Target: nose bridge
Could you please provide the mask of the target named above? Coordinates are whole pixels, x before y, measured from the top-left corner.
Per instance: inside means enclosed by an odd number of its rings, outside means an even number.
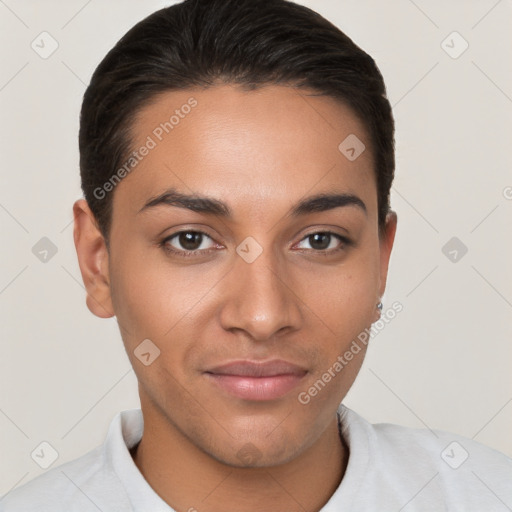
[[[243,329],[255,339],[265,340],[285,327],[294,329],[298,328],[301,318],[300,310],[296,296],[292,293],[287,284],[286,267],[281,259],[270,248],[264,249],[254,240],[246,239],[237,248],[237,254],[234,258],[229,286],[230,290],[223,308],[222,322],[225,329]]]

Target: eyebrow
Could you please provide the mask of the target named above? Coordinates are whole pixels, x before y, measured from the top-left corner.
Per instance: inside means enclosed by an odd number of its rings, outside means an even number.
[[[193,194],[189,195],[181,193],[174,189],[168,189],[163,193],[148,200],[138,213],[160,206],[167,206],[183,208],[199,213],[209,214],[225,218],[232,218],[232,210],[226,203],[214,198],[197,194]],[[328,211],[340,207],[355,206],[367,215],[367,209],[365,204],[358,196],[348,193],[322,193],[303,199],[291,208],[290,212],[291,216],[296,217],[312,213]]]

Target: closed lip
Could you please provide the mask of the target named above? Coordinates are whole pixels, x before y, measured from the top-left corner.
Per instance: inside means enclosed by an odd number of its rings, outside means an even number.
[[[216,375],[236,376],[258,378],[273,377],[283,375],[289,375],[302,376],[307,373],[307,370],[297,365],[284,360],[275,359],[267,361],[237,360],[208,369],[205,373]]]

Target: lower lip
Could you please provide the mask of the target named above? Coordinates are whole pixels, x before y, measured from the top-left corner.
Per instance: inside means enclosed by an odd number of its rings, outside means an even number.
[[[264,401],[277,399],[283,396],[297,386],[304,376],[292,374],[280,375],[269,377],[253,377],[230,375],[213,374],[207,373],[207,375],[219,386],[230,394],[242,399],[256,401]]]

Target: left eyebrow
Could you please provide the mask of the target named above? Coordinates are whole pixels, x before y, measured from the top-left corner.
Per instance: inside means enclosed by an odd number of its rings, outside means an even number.
[[[367,217],[367,209],[365,204],[357,195],[346,193],[335,193],[331,194],[327,193],[322,193],[308,198],[298,203],[291,211],[291,215],[295,217],[307,214],[326,211],[340,207],[354,206],[363,211]]]
[[[171,188],[159,195],[150,199],[139,211],[139,213],[152,208],[164,205],[188,209],[195,212],[215,215],[221,217],[228,218],[232,218],[232,210],[226,203],[214,198],[197,194],[188,195]],[[328,211],[336,208],[354,206],[362,211],[367,217],[367,209],[365,204],[358,196],[348,193],[321,193],[302,200],[292,207],[290,214],[295,217],[312,213]]]

